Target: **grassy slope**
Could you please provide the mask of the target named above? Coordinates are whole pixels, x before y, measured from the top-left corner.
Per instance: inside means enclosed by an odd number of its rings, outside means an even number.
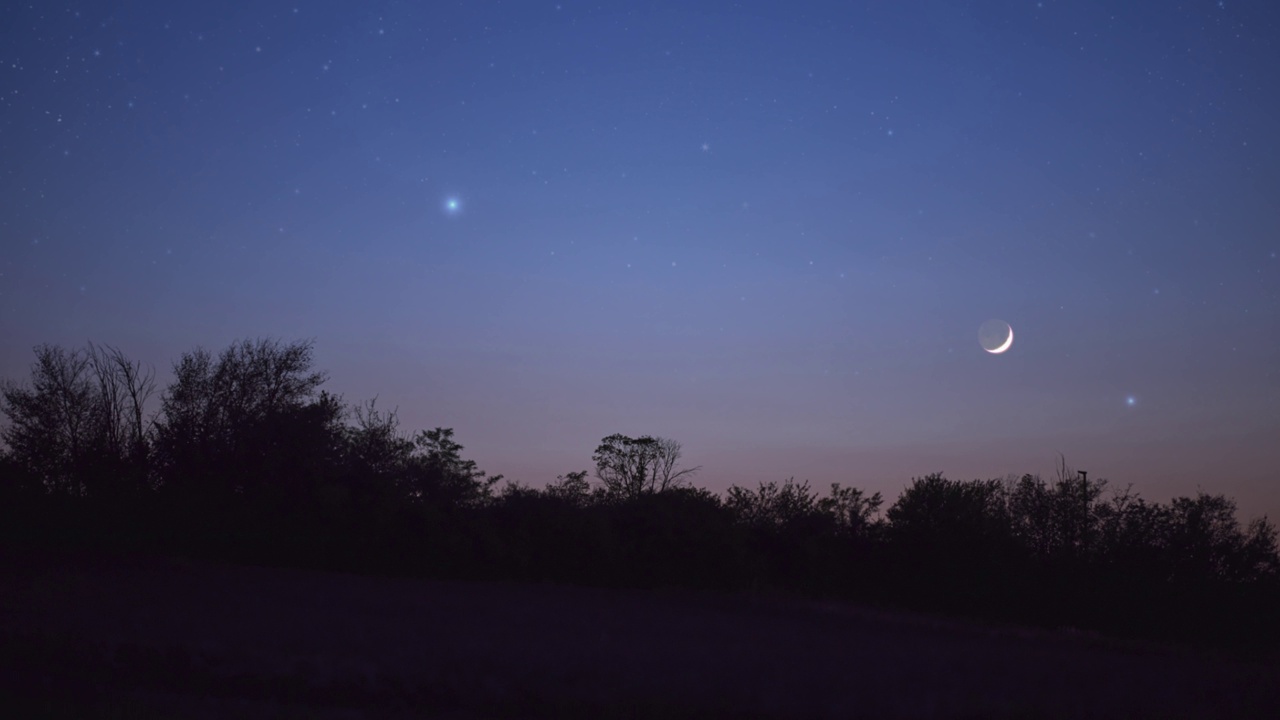
[[[1229,663],[1171,650],[1121,645],[1086,636],[983,626],[904,614],[770,598],[600,590],[547,586],[441,582],[167,561],[9,558],[0,562],[0,685],[10,703],[21,701],[52,716],[334,717],[389,716],[490,717],[710,717],[1280,717],[1280,668]]]

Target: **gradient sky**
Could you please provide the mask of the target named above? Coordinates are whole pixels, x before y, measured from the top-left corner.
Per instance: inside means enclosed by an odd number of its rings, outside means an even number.
[[[604,2],[304,2],[180,3],[144,1],[5,4],[0,9],[0,377],[26,378],[34,344],[110,343],[161,370],[197,344],[217,351],[238,338],[313,339],[331,391],[397,408],[407,430],[449,425],[480,467],[535,486],[588,465],[598,440],[612,433],[666,435],[682,442],[699,484],[714,490],[795,476],[822,486],[838,481],[895,496],[911,477],[938,471],[959,479],[1052,471],[1057,458],[1160,501],[1201,488],[1237,498],[1244,516],[1280,513],[1280,4],[1257,2]],[[1005,355],[985,353],[977,329],[991,317],[1011,322],[1017,339]]]

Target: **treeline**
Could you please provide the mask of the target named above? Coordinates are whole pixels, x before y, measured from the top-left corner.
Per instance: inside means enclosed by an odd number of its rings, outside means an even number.
[[[207,559],[439,577],[765,592],[839,598],[865,603],[1189,643],[1241,652],[1273,654],[1280,646],[1280,564],[1276,528],[1264,518],[1240,525],[1231,499],[1204,493],[1159,504],[1060,467],[1056,478],[955,481],[936,474],[913,480],[886,510],[882,496],[835,484],[824,494],[791,479],[715,494],[690,483],[697,469],[680,467],[681,444],[667,438],[606,436],[591,457],[595,470],[568,472],[541,489],[490,477],[469,459],[448,427],[406,434],[395,416],[371,401],[353,406],[321,389],[327,377],[314,369],[311,342],[240,341],[216,355],[200,349],[181,355],[169,386],[159,392],[154,372],[112,347],[36,347],[30,378],[1,386],[0,542],[16,553],[26,548],[168,553]]]

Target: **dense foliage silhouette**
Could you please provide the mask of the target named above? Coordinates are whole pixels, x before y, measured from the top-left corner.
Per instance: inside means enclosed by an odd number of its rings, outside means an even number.
[[[825,497],[794,479],[747,488],[731,486],[723,497],[688,483],[696,468],[679,468],[680,443],[663,437],[607,435],[593,453],[595,484],[586,470],[566,473],[541,489],[490,477],[465,457],[452,429],[440,427],[410,435],[375,401],[352,405],[321,389],[327,376],[313,368],[313,343],[261,340],[238,342],[216,356],[200,348],[181,356],[153,414],[144,409],[156,389],[153,372],[112,347],[37,347],[28,382],[5,381],[0,390],[0,411],[8,421],[0,431],[0,540],[13,551],[62,549],[175,554],[217,560],[443,577],[796,594],[1181,642],[1245,653],[1275,653],[1280,644],[1280,557],[1275,526],[1264,518],[1240,525],[1233,500],[1202,492],[1161,505],[1071,471],[1063,460],[1052,482],[1033,475],[997,480],[956,481],[935,474],[913,480],[883,513],[883,497],[836,484]]]

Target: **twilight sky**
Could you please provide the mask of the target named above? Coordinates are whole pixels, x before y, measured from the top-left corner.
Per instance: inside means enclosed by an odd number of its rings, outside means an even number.
[[[896,496],[910,478],[939,470],[956,479],[1051,471],[1059,451],[1075,466],[1161,501],[1202,488],[1236,497],[1245,516],[1280,513],[1280,6],[1273,2],[961,2],[307,2],[180,3],[143,0],[0,6],[0,377],[26,378],[34,344],[110,343],[161,370],[197,344],[218,351],[237,338],[313,339],[330,390],[398,409],[406,430],[449,425],[481,468],[535,485],[588,466],[598,440],[614,432],[679,439],[699,484],[714,490],[795,476],[823,487],[837,481]],[[1004,355],[984,353],[977,330],[992,317],[1010,322],[1017,338]]]

